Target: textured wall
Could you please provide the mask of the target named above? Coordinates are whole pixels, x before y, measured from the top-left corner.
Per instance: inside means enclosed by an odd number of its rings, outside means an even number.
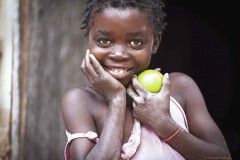
[[[64,159],[64,154],[63,152],[66,141],[65,130],[61,115],[60,108],[61,99],[64,93],[70,88],[85,85],[85,80],[80,70],[80,64],[86,49],[86,42],[83,33],[80,29],[82,8],[84,5],[84,0],[32,0],[30,3],[30,12],[29,25],[30,29],[29,46],[29,52],[27,90],[27,97],[28,101],[27,105],[24,153],[24,160],[59,160]]]

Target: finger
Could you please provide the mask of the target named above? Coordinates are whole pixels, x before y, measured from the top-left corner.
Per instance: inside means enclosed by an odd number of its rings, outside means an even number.
[[[141,104],[145,103],[144,102],[142,97],[141,97],[137,94],[132,86],[132,85],[128,87],[127,90],[128,95],[132,98],[134,103],[137,104],[135,103]]]
[[[137,79],[137,77],[135,74],[132,79],[132,83],[133,87],[139,96],[144,96],[144,93],[145,95],[148,91],[145,89],[143,87],[139,82]]]
[[[87,71],[92,72],[94,72],[94,68],[92,63],[90,59],[90,53],[89,49],[87,49],[85,59],[86,59],[85,63]]]
[[[99,62],[93,54],[89,54],[90,61],[92,62],[93,67],[97,74],[101,75],[104,74],[105,71]]]
[[[137,99],[135,98],[138,97],[138,95],[133,88],[132,84],[131,86],[130,84],[127,89],[127,94],[134,99],[133,100]]]
[[[161,70],[161,68],[157,67],[159,68],[157,68],[153,69],[160,72]]]
[[[136,118],[137,118],[136,110],[137,111],[138,110],[136,102],[134,102],[132,103],[133,107],[133,117]]]
[[[87,66],[87,64],[91,64],[91,62],[89,56],[90,52],[88,48],[86,51],[85,59],[87,60],[85,61]]]
[[[169,77],[169,74],[167,73],[165,73],[163,77],[163,85],[160,92],[162,93],[169,94],[170,94],[170,89],[171,85]]]
[[[87,73],[86,68],[87,68],[86,65],[86,59],[87,53],[86,53],[82,61],[81,68],[81,69],[85,75]]]
[[[135,113],[139,113],[137,112],[143,108],[141,108],[139,107],[136,102],[134,102],[132,103],[133,107],[133,115],[136,119],[137,118],[137,114]]]
[[[87,78],[90,80],[95,77],[99,77],[98,76],[95,70],[94,69],[94,68],[90,60],[89,55],[89,49],[88,51],[87,49],[86,54],[83,61],[81,68]]]
[[[85,69],[85,57],[84,57],[81,63],[81,70]]]
[[[139,112],[141,115],[142,111],[143,113],[146,108],[146,107],[143,106],[145,105],[139,105],[135,102],[132,103],[133,107],[133,114],[134,118],[138,119],[139,115]]]

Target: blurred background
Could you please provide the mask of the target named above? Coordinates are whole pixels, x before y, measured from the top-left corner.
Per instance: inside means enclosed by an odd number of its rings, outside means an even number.
[[[80,65],[86,50],[86,41],[83,32],[80,28],[82,18],[81,14],[86,0],[0,0],[0,160],[45,160],[54,159],[63,160],[66,141],[65,130],[60,111],[61,99],[63,95],[68,89],[79,86],[86,86],[86,81],[80,70]],[[168,14],[167,20],[168,26],[163,35],[161,44],[157,54],[153,57],[150,68],[160,67],[164,73],[175,71],[187,73],[196,81],[204,95],[209,111],[223,133],[225,137],[234,160],[240,158],[240,126],[237,122],[238,113],[237,108],[237,93],[239,86],[237,75],[238,71],[239,55],[237,51],[237,20],[236,5],[234,1],[222,2],[215,0],[209,1],[167,0],[166,10]]]

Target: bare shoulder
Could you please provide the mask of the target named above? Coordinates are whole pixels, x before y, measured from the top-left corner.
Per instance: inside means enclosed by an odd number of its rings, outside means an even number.
[[[77,132],[82,133],[80,132],[92,131],[96,131],[94,120],[97,112],[96,110],[102,106],[101,103],[103,103],[104,99],[98,94],[96,92],[89,88],[72,88],[74,89],[69,89],[64,95],[61,102],[61,112],[64,123],[67,130],[72,133]]]
[[[80,87],[78,88],[73,88],[68,90],[64,95],[62,100],[64,101],[69,99],[70,100],[81,100],[83,99],[85,103],[87,99],[88,100],[99,100],[104,98],[95,91],[90,88],[86,87]]]
[[[181,72],[173,72],[169,74],[170,80],[172,85],[174,85],[174,87],[178,88],[182,88],[182,89],[186,88],[190,88],[196,85],[197,85],[193,78],[186,74]]]
[[[93,92],[90,90],[86,88],[71,88],[73,89],[69,89],[64,95],[62,99],[62,106],[65,106],[65,104],[69,104],[82,103],[80,104],[84,103],[89,102],[87,101],[91,99],[91,97],[95,96]]]
[[[172,86],[173,85],[177,85],[177,87],[189,87],[191,85],[195,84],[195,81],[188,75],[184,73],[180,72],[171,72],[173,73],[169,73],[170,78]]]
[[[197,92],[200,98],[202,98],[202,97],[201,93],[196,83],[193,79],[193,78],[186,74],[181,72],[171,72],[173,73],[169,73],[170,80],[171,84],[171,96],[172,96],[180,103],[184,110],[188,102],[189,98],[189,96],[196,95]]]
[[[97,106],[92,104],[96,104],[104,100],[103,99],[99,94],[96,93],[96,92],[89,88],[85,88],[81,87],[82,88],[73,88],[68,90],[64,95],[61,102],[61,109],[63,116],[66,115],[70,116],[81,113],[86,112],[92,114],[92,113],[94,109],[92,106]]]

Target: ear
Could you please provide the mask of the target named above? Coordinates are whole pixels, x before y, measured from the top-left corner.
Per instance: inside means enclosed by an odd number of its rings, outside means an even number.
[[[154,44],[152,49],[152,53],[155,54],[157,51],[159,47],[161,41],[162,33],[162,32],[157,33],[159,34],[155,34],[154,39]]]

